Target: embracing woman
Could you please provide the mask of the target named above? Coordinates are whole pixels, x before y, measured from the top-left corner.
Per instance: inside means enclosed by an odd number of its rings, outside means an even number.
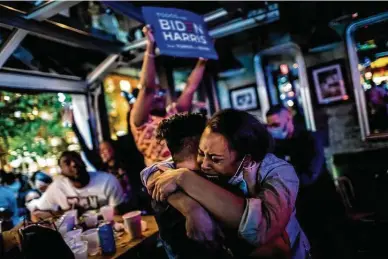
[[[240,240],[244,241],[259,251],[260,258],[280,258],[279,251],[283,249],[284,253],[289,253],[291,258],[298,259],[309,258],[310,245],[296,218],[295,201],[298,193],[299,181],[293,167],[289,164],[270,153],[272,145],[272,138],[267,131],[265,126],[253,116],[246,112],[229,109],[216,113],[209,121],[206,128],[201,137],[198,150],[197,161],[205,178],[198,173],[184,168],[166,170],[155,178],[147,176],[147,187],[155,200],[164,200],[177,190],[181,190],[195,200],[213,216],[222,226],[235,232]],[[224,183],[237,186],[243,191],[244,197],[238,196],[221,187]]]

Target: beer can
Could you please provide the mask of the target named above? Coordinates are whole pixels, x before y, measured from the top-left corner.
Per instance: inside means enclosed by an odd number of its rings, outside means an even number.
[[[98,229],[100,244],[103,255],[113,255],[116,251],[116,246],[114,234],[113,229],[110,223],[108,222],[102,222]]]

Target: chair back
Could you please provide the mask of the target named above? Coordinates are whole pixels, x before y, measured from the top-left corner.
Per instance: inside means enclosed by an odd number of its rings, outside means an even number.
[[[340,176],[334,180],[335,186],[338,193],[340,194],[342,202],[345,207],[346,211],[350,211],[353,210],[353,202],[355,199],[355,194],[352,182],[351,181],[348,177],[344,176]]]
[[[8,230],[12,229],[13,225],[12,218],[12,212],[6,208],[0,207],[0,233],[1,233]]]

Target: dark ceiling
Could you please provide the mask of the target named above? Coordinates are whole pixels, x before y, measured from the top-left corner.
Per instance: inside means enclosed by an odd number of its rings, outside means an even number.
[[[282,33],[287,32],[308,38],[316,26],[326,25],[331,21],[339,17],[345,17],[340,21],[345,25],[353,20],[349,18],[354,12],[358,14],[357,19],[367,17],[374,14],[383,12],[388,10],[387,2],[376,2],[280,2],[280,21],[272,24],[257,27],[232,36],[225,37],[219,41],[222,48],[230,48],[234,45],[242,44],[252,40],[265,40],[269,32],[278,31]],[[14,55],[6,62],[5,67],[28,69],[34,68],[43,71],[84,77],[109,54],[105,51],[101,51],[70,46],[29,35],[22,42],[20,51],[27,51],[33,58],[30,64],[26,64],[27,60],[20,60],[20,55]],[[197,2],[187,1],[136,1],[128,3],[138,8],[145,6],[171,7],[185,9],[201,14],[205,14],[220,8],[225,8],[229,12],[228,19],[245,16],[249,10],[256,9],[264,6],[266,2],[218,1],[201,1]],[[126,44],[118,41],[114,36],[105,31],[97,31],[91,27],[90,5],[87,0],[69,9],[69,17],[57,15],[50,19],[83,31],[88,34],[91,40],[97,39],[101,47],[113,43],[119,46]],[[130,43],[134,39],[133,31],[143,26],[138,21],[128,18],[113,10],[120,24],[120,28],[129,33],[127,39]],[[11,2],[0,2],[1,5],[7,5],[22,11],[27,12],[33,9],[36,2],[28,1],[13,1]],[[9,36],[11,28],[2,26],[0,16],[0,40],[3,41]],[[107,7],[102,3],[95,4],[100,8],[100,12],[106,11]],[[136,54],[134,55],[124,55],[128,59],[133,58]],[[209,27],[215,26],[214,22]]]

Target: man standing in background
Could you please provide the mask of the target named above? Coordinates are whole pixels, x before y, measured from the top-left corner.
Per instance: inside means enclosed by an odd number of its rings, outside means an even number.
[[[342,224],[343,214],[343,208],[331,177],[325,166],[324,145],[324,141],[322,135],[318,132],[311,132],[296,126],[291,111],[280,105],[277,105],[270,108],[267,112],[267,128],[275,140],[275,145],[274,154],[292,164],[300,180],[300,188],[297,203],[297,216],[312,245],[313,253],[318,258],[343,258],[343,243],[342,245],[340,228]]]
[[[145,26],[143,31],[147,39],[147,44],[142,67],[140,82],[140,89],[137,100],[134,105],[130,119],[131,131],[134,137],[136,145],[139,150],[144,156],[145,164],[149,166],[156,162],[163,161],[171,156],[169,151],[165,143],[157,141],[155,137],[155,132],[158,125],[163,119],[173,114],[180,112],[186,112],[191,109],[193,97],[202,79],[205,69],[206,60],[200,59],[188,79],[186,87],[182,94],[179,98],[176,103],[173,103],[166,108],[166,89],[155,83],[156,76],[154,46],[155,48],[155,41],[150,26]]]

